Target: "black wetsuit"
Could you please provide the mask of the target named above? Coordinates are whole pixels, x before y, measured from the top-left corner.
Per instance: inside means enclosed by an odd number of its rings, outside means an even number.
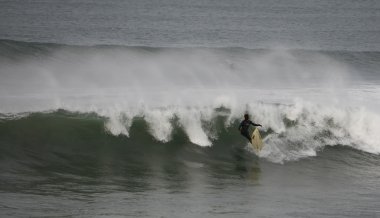
[[[249,130],[249,126],[252,124],[254,126],[261,126],[260,124],[256,124],[249,120],[243,120],[240,124],[238,129],[240,130],[241,134],[245,137],[250,141],[251,141],[251,137],[248,130]]]

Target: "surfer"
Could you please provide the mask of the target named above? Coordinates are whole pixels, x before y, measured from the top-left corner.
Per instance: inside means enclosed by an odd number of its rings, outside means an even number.
[[[254,123],[250,120],[249,119],[249,115],[247,114],[244,115],[244,120],[240,123],[239,128],[238,128],[242,135],[245,137],[251,142],[251,137],[248,131],[249,130],[249,126],[251,125],[256,126],[260,126],[260,127],[263,125]]]

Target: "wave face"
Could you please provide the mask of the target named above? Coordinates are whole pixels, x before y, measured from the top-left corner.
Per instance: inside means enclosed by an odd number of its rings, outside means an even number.
[[[48,153],[67,149],[71,147],[88,150],[95,149],[100,146],[130,145],[152,149],[152,146],[188,146],[192,145],[221,147],[225,149],[232,146],[244,146],[248,144],[240,135],[237,130],[239,118],[232,115],[229,109],[220,108],[199,110],[178,108],[160,109],[149,109],[133,116],[125,112],[118,113],[114,116],[101,116],[94,113],[88,114],[76,113],[60,110],[55,112],[24,114],[23,117],[11,115],[3,115],[0,124],[0,138],[4,155],[17,148],[8,145],[22,146],[18,149],[33,149],[37,147],[47,149]],[[357,109],[343,110],[321,106],[296,104],[291,106],[279,105],[269,105],[260,103],[252,106],[251,114],[264,126],[261,132],[264,138],[265,146],[260,154],[260,156],[272,162],[281,163],[311,156],[315,156],[327,146],[345,145],[360,151],[376,154],[380,154],[378,130],[379,116],[363,109]]]
[[[62,146],[105,143],[132,144],[138,146],[143,144],[190,145],[222,147],[246,143],[236,129],[243,114],[248,112],[254,122],[263,124],[262,132],[266,146],[260,155],[270,161],[281,163],[315,155],[327,146],[342,145],[349,146],[357,150],[376,154],[380,153],[380,141],[379,88],[380,52],[313,51],[280,49],[266,50],[254,50],[239,48],[164,48],[105,46],[73,46],[54,44],[28,43],[2,40],[0,44],[0,84],[1,142],[5,153],[12,149],[3,145],[16,144],[22,146],[55,144]]]

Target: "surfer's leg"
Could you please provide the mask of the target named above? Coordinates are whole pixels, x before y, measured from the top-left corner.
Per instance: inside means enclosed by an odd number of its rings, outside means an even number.
[[[246,137],[247,138],[250,143],[251,141],[251,136],[250,138],[249,134],[247,134]]]
[[[251,137],[250,137],[248,132],[241,132],[242,135],[247,138],[250,143],[251,141]]]

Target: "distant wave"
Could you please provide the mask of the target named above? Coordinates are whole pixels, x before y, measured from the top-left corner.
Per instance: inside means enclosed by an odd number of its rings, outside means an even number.
[[[256,49],[240,47],[221,47],[223,46],[215,47],[190,47],[186,46],[182,47],[159,47],[139,46],[135,46],[115,44],[103,44],[85,45],[65,44],[46,42],[41,42],[19,41],[7,39],[0,39],[0,49],[4,55],[6,50],[14,52],[16,51],[28,53],[28,51],[33,52],[42,52],[52,51],[55,49],[69,48],[76,49],[74,48],[89,49],[118,49],[132,49],[145,51],[149,51],[153,52],[167,49],[168,50],[174,50],[195,49],[226,50],[224,51],[238,52],[261,51],[272,50],[277,48],[269,49]],[[379,55],[380,51],[368,51],[334,50],[323,50],[311,49],[313,50],[291,48],[291,49],[284,47],[278,47],[277,49],[281,49],[302,52],[321,52],[327,54],[343,55],[346,54],[357,54],[368,55],[372,56],[375,55]]]

